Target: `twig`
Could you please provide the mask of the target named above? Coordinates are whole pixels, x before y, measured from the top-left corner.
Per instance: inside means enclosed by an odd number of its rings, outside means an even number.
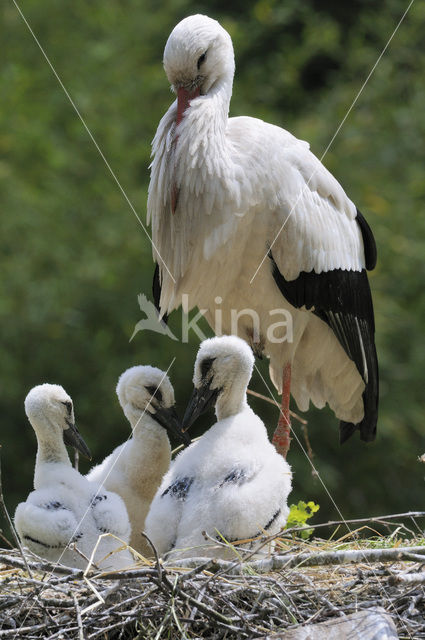
[[[93,568],[99,572],[101,571],[101,570],[97,564],[92,561],[91,564],[90,564],[90,559],[80,550],[75,542],[73,542],[68,545],[70,549],[76,553],[78,555],[89,565],[89,563],[91,568]]]
[[[387,521],[389,521],[401,518],[410,518],[425,517],[425,511],[415,511],[382,516],[373,516],[357,519],[329,521],[325,523],[316,523],[300,527],[292,527],[284,530],[284,531],[274,535],[270,539],[276,538],[291,533],[314,529],[331,527],[332,526],[342,526],[348,524],[377,523],[387,525]]]
[[[2,553],[0,556],[0,561],[7,565],[14,566],[21,569],[27,566],[31,569],[42,572],[44,571],[51,572],[53,565],[50,563],[45,561],[35,562],[28,562],[24,559],[24,563],[12,556]],[[65,574],[70,577],[77,579],[82,578],[84,574],[83,570],[58,565],[55,569],[55,573]],[[27,572],[32,576],[31,571]]]
[[[409,584],[425,584],[425,571],[420,573],[402,574],[397,574],[390,576],[388,581],[390,585]]]
[[[118,580],[118,581],[139,579],[145,577],[151,577],[159,575],[155,568],[143,568],[145,569],[140,569],[105,571],[101,573],[98,577],[104,580]]]
[[[267,563],[271,565],[273,570],[280,568],[289,568],[299,566],[323,566],[357,563],[388,562],[393,562],[408,559],[410,554],[417,554],[425,560],[425,546],[416,546],[414,547],[401,547],[390,549],[385,548],[381,549],[367,549],[345,550],[332,552],[308,553],[283,556],[274,556],[267,560],[263,560],[251,564],[258,566],[257,570]]]
[[[0,530],[0,539],[3,540],[10,549],[14,549],[14,547],[12,543],[7,539],[2,530]]]
[[[209,568],[213,566],[215,563],[215,559],[210,557],[207,561],[201,564],[190,571],[184,574],[183,573],[182,580],[184,580],[191,579],[199,574],[209,570]]]
[[[198,608],[198,610],[203,612],[217,621],[222,623],[226,625],[231,629],[235,630],[231,619],[221,614],[217,611],[209,607],[200,601],[196,599],[188,594],[182,592],[181,597],[189,602]]]
[[[194,606],[191,611],[190,615],[189,616],[189,620],[192,621],[195,619],[196,614],[198,610],[197,606]],[[199,595],[198,598],[199,601],[203,601],[202,600],[204,596],[207,585],[204,585],[201,590]],[[186,627],[187,629],[187,624]]]
[[[216,620],[227,625],[232,626],[232,620],[221,614],[183,591],[184,590],[179,589],[179,594],[183,599],[188,601],[193,605],[197,606],[197,608]],[[174,585],[171,583],[168,577],[164,571],[162,582],[158,586],[164,585],[172,594],[176,592],[177,587],[177,583]]]
[[[30,632],[34,633],[40,630],[45,631],[48,625],[44,623],[43,624],[33,625],[34,626],[21,627],[18,629],[14,629],[0,630],[0,638],[12,637],[16,638],[20,636],[17,634],[22,634]]]
[[[247,393],[250,395],[263,400],[271,404],[279,409],[280,409],[279,403],[275,400],[255,391],[250,389],[247,389]],[[299,416],[299,415],[291,410],[289,411],[290,415],[301,423],[301,424],[306,425],[307,421]]]
[[[79,636],[79,640],[85,640],[84,637],[84,633],[82,621],[80,608],[79,605],[77,598],[75,594],[73,594],[73,599],[76,613],[78,629]]]
[[[314,452],[313,452],[309,438],[307,423],[303,424],[302,425],[302,431],[306,447],[307,455],[310,462],[312,462],[314,457]],[[312,475],[317,477],[318,473],[316,469],[313,464],[312,469]]]
[[[8,512],[5,502],[3,492],[2,484],[1,461],[1,444],[0,447],[0,506],[3,513],[9,525],[11,532],[24,563],[27,572],[32,578],[33,576],[28,564],[22,547],[18,536],[13,523]]]
[[[148,536],[143,530],[142,532],[142,536],[146,539],[152,550],[154,554],[156,562],[156,569],[158,574],[158,578],[161,583],[162,579],[162,570],[161,565],[156,547]]]
[[[417,546],[415,547],[400,547],[393,549],[372,549],[348,550],[329,552],[291,554],[284,556],[275,555],[268,558],[247,563],[237,563],[216,559],[210,570],[223,569],[226,574],[240,575],[249,570],[262,573],[302,566],[305,567],[339,565],[358,563],[387,562],[394,562],[406,559],[410,561],[409,554],[413,553],[425,558],[425,546]],[[193,567],[205,562],[206,558],[198,558],[184,559],[180,561],[174,561],[174,567]]]

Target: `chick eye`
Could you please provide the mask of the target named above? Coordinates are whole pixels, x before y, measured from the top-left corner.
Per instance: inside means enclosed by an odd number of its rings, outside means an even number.
[[[205,358],[200,364],[201,373],[201,377],[204,379],[206,377],[210,370],[215,359],[216,358]]]
[[[162,402],[162,393],[159,388],[158,388],[154,386],[146,386],[147,391],[160,402]]]
[[[61,403],[66,407],[66,408],[69,415],[71,415],[72,411],[72,403],[69,401],[65,401]]]
[[[205,52],[198,58],[197,65],[198,71],[205,60],[206,58],[206,52]]]

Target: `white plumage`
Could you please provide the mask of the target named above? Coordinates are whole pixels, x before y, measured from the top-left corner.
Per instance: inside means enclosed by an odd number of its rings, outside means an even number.
[[[164,50],[164,68],[178,97],[161,120],[153,144],[153,157],[148,203],[148,219],[152,225],[154,259],[158,264],[154,285],[158,306],[164,315],[181,305],[183,293],[189,295],[188,306],[206,310],[206,317],[216,333],[235,333],[247,341],[256,353],[270,356],[270,375],[277,389],[282,392],[282,370],[292,366],[291,392],[301,410],[307,410],[310,400],[320,409],[328,402],[341,422],[341,440],[345,440],[358,428],[364,441],[375,438],[378,398],[378,378],[372,302],[365,268],[374,268],[376,249],[370,227],[334,177],[309,150],[309,145],[280,128],[251,117],[228,118],[234,71],[234,57],[231,38],[217,21],[197,14],[184,19],[173,29]],[[290,313],[291,326],[285,319],[281,309]],[[215,314],[219,308],[219,327]]]
[[[130,519],[132,532],[130,540],[131,546],[141,553],[151,555],[152,550],[142,536],[146,516],[153,498],[163,477],[170,465],[171,451],[167,428],[176,431],[179,425],[174,406],[174,391],[167,375],[159,369],[149,366],[134,366],[123,373],[118,381],[117,390],[118,398],[125,415],[129,421],[132,429],[132,437],[118,447],[99,465],[93,468],[87,476],[88,479],[99,483],[108,490],[113,491],[120,495],[125,502]]]
[[[251,375],[254,359],[250,348],[239,338],[232,336],[208,339],[201,344],[195,363],[194,380],[195,388],[184,419],[184,425],[189,426],[211,403],[215,402],[217,421],[201,438],[179,454],[164,478],[154,499],[146,521],[146,530],[161,555],[171,552],[173,556],[226,556],[229,552],[213,542],[222,535],[228,541],[244,540],[264,533],[268,535],[275,533],[283,527],[288,515],[287,498],[291,488],[291,469],[269,441],[264,424],[247,404],[246,391]],[[207,533],[213,541],[206,541],[203,532]]]
[[[43,384],[33,388],[25,399],[25,412],[36,434],[38,445],[34,477],[34,491],[30,493],[26,501],[17,506],[14,519],[16,528],[23,544],[36,554],[51,561],[78,568],[86,568],[87,562],[81,554],[68,547],[72,542],[85,557],[89,558],[100,535],[104,533],[113,533],[127,544],[130,536],[130,525],[125,506],[119,495],[102,490],[98,484],[90,482],[71,466],[65,444],[71,444],[87,457],[89,451],[75,427],[72,400],[60,385]],[[131,566],[133,562],[131,554],[127,550],[111,553],[123,545],[110,536],[106,536],[100,542],[93,561],[103,569],[117,569]]]

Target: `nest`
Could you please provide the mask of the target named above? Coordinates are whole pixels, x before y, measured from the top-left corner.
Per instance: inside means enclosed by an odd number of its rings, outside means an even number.
[[[401,638],[425,638],[425,539],[401,523],[408,518],[419,530],[417,519],[425,513],[416,512],[373,519],[374,528],[384,525],[393,532],[389,535],[375,535],[367,540],[359,538],[359,530],[335,541],[319,539],[304,541],[296,537],[297,531],[288,531],[276,538],[275,552],[259,561],[235,548],[235,561],[227,561],[205,558],[194,558],[171,564],[141,558],[133,569],[111,573],[103,573],[93,568],[86,572],[61,566],[56,567],[26,552],[24,557],[19,549],[0,552],[0,638],[33,638],[93,640],[97,638],[120,639],[198,638],[219,639],[259,638],[305,625],[340,617],[359,610],[382,607],[391,615]],[[343,523],[327,523],[315,527],[331,527],[335,533]]]

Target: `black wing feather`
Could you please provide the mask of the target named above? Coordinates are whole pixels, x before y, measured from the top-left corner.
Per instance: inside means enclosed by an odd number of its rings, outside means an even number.
[[[152,289],[154,304],[159,314],[160,312],[160,308],[161,286],[161,282],[160,269],[159,264],[156,264],[153,278]],[[168,323],[168,315],[164,314],[162,317],[162,321],[166,326]]]
[[[365,262],[367,270],[372,270],[375,268],[377,260],[377,249],[375,240],[371,229],[361,212],[357,208],[357,213],[356,220],[360,228],[362,236],[365,254]]]
[[[281,292],[291,305],[297,308],[304,307],[310,310],[330,327],[351,360],[353,360],[365,384],[363,395],[364,417],[359,425],[340,421],[340,442],[344,443],[358,428],[362,440],[370,441],[375,439],[378,408],[378,367],[374,336],[375,329],[372,299],[366,271],[353,271],[337,269],[319,274],[315,272],[301,272],[296,279],[289,281],[281,274],[270,250],[269,255],[272,265],[272,271],[274,279]]]

